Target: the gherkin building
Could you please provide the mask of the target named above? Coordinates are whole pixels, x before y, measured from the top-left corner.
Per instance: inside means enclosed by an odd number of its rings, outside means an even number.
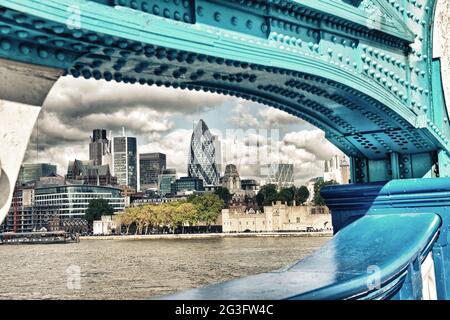
[[[200,120],[194,129],[192,136],[191,141],[188,165],[188,173],[190,177],[196,177],[204,180],[205,185],[218,185],[220,176],[216,162],[216,152],[214,144],[213,137],[204,121]]]

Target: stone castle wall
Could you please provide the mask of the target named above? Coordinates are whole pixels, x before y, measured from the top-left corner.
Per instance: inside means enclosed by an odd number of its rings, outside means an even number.
[[[234,209],[226,209],[222,210],[222,222],[223,232],[243,232],[247,231],[256,232],[269,232],[292,231],[325,230],[330,230],[332,226],[331,220],[331,216],[327,207],[305,206],[288,206],[283,203],[279,202],[271,206],[264,206],[264,213],[254,213],[250,214],[245,212]]]

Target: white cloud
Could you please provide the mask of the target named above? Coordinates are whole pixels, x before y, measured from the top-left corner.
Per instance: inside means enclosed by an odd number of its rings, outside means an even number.
[[[41,151],[38,154],[36,151],[35,141],[31,141],[27,151],[26,158],[26,162],[52,163],[57,165],[58,174],[63,175],[67,174],[67,167],[69,160],[79,159],[83,160],[88,159],[88,145],[81,143],[74,143],[65,145],[60,145],[53,147],[49,147],[45,149],[45,152]]]
[[[57,112],[66,119],[81,117],[89,114],[106,113],[113,113],[119,110],[130,109],[143,106],[155,110],[162,112],[174,112],[180,114],[190,114],[193,112],[205,112],[223,104],[227,99],[225,96],[209,93],[161,87],[133,84],[128,84],[91,79],[87,80],[80,78],[69,77],[62,77],[55,85],[44,104],[44,109],[53,112]]]
[[[258,112],[253,111],[255,103],[243,100],[239,100],[231,110],[231,123],[238,128],[281,128],[290,125],[306,125],[305,121],[284,111],[271,107],[265,106],[261,108],[258,105]]]
[[[217,111],[217,116],[225,123],[232,123],[235,128],[243,129],[243,134],[234,137],[218,130],[224,128],[210,128],[212,132],[220,135],[222,142],[222,152],[226,160],[224,164],[231,163],[238,165],[242,177],[263,178],[261,165],[275,162],[294,163],[296,184],[304,183],[309,178],[322,175],[324,161],[340,151],[326,140],[322,131],[317,129],[289,132],[282,136],[280,130],[270,131],[293,125],[303,126],[305,121],[280,110],[265,106],[258,106],[252,102],[206,93],[145,86],[121,84],[111,82],[75,79],[68,76],[60,80],[52,91],[45,104],[39,123],[39,161],[57,163],[60,174],[66,174],[68,160],[88,158],[88,142],[93,128],[104,128],[119,133],[122,126],[126,127],[127,133],[138,136],[140,153],[153,152],[162,152],[167,154],[167,167],[176,169],[179,175],[186,175],[189,146],[192,131],[176,127],[176,117],[183,116],[185,121],[198,120],[202,113],[218,109],[226,103],[230,105],[230,112],[225,115]],[[27,162],[36,162],[36,129],[26,157]]]
[[[258,128],[260,124],[256,118],[249,111],[242,103],[239,103],[235,105],[231,111],[231,122],[239,128]]]
[[[286,145],[290,145],[294,146],[299,149],[303,149],[317,156],[317,160],[325,160],[331,158],[333,155],[341,153],[337,147],[336,147],[326,139],[323,131],[318,129],[313,130],[304,130],[296,132],[292,132],[285,135],[282,142]]]
[[[192,132],[189,130],[181,129],[177,129],[159,139],[156,139],[145,144],[139,146],[139,153],[160,152],[167,154],[167,168],[175,168],[180,176],[187,174],[187,167],[189,151],[190,141]]]

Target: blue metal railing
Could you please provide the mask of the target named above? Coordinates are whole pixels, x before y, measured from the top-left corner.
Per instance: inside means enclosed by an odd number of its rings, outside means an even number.
[[[427,255],[437,237],[441,220],[438,215],[431,213],[413,214],[385,214],[365,216],[337,233],[335,237],[316,252],[295,264],[283,269],[217,284],[166,297],[170,299],[327,299],[379,299],[395,297],[410,282],[409,271],[416,263],[420,264]],[[419,299],[422,292],[415,287],[409,294]]]
[[[321,192],[332,212],[335,236],[318,251],[295,264],[283,269],[212,285],[165,297],[162,299],[418,299],[427,298],[450,299],[450,247],[448,243],[450,224],[450,178],[395,180],[385,182],[364,184],[327,186]],[[424,265],[428,266],[426,271]]]

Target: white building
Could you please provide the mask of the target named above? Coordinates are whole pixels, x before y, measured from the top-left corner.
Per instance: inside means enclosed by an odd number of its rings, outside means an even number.
[[[120,233],[119,226],[114,218],[114,216],[102,216],[101,219],[93,222],[93,234],[96,235],[108,235],[118,233]]]
[[[334,155],[330,160],[326,160],[324,166],[325,168],[323,177],[325,182],[334,180],[339,184],[348,184],[350,179],[350,168],[348,158],[344,155],[338,156],[340,155]]]

